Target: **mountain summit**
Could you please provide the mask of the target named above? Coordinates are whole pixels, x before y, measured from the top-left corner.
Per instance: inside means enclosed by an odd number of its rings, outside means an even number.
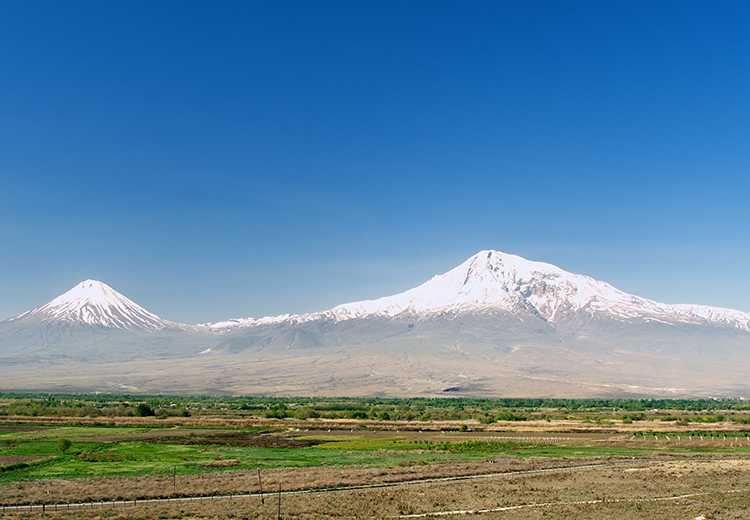
[[[71,289],[43,305],[18,316],[10,321],[40,320],[45,323],[58,323],[122,329],[160,330],[171,324],[135,303],[106,284],[96,280],[84,280]]]

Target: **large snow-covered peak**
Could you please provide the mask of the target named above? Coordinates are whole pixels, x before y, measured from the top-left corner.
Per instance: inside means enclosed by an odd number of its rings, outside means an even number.
[[[258,319],[248,318],[206,325],[212,329],[219,330],[283,323],[291,324],[323,319],[340,321],[371,316],[392,317],[403,314],[426,315],[469,312],[500,311],[520,316],[534,316],[554,324],[582,314],[619,320],[634,320],[672,324],[690,324],[729,327],[750,331],[750,314],[721,308],[692,305],[673,305],[661,303],[624,292],[607,283],[582,274],[575,274],[548,263],[528,260],[522,257],[495,250],[482,250],[447,272],[435,276],[419,286],[391,296],[343,304],[326,311],[308,314],[276,316]]]
[[[45,322],[55,322],[121,329],[133,329],[156,330],[164,328],[172,324],[145,309],[118,292],[103,282],[89,279],[81,282],[71,289],[43,305],[16,317],[13,321],[28,319],[40,319]]]
[[[519,256],[493,250],[483,250],[472,256],[458,266],[443,274],[435,276],[418,287],[393,296],[341,305],[332,310],[338,314],[354,317],[372,314],[396,315],[405,312],[419,313],[450,310],[454,311],[493,308],[510,312],[525,312],[535,314],[547,320],[553,320],[563,311],[577,310],[595,303],[630,301],[633,297],[591,277],[569,273],[551,264],[527,260]]]
[[[620,320],[636,320],[674,324],[690,324],[728,327],[750,331],[750,313],[723,308],[698,305],[674,305],[662,303],[624,292],[607,283],[585,275],[571,273],[549,263],[531,261],[516,255],[494,250],[483,250],[472,256],[458,266],[443,274],[435,276],[420,286],[392,296],[340,305],[331,311],[340,319],[361,317],[374,314],[392,316],[407,312],[420,314],[450,311],[454,312],[495,309],[517,314],[530,313],[552,323],[557,322],[578,313]]]

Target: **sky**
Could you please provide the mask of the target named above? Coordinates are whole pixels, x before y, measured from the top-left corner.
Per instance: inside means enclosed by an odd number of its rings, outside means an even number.
[[[441,2],[388,2],[176,2],[55,2],[2,1],[0,13],[0,316],[7,317],[41,304],[86,278],[100,279],[164,318],[192,322],[325,309],[339,303],[400,292],[451,268],[480,249],[498,249],[603,279],[627,291],[666,302],[711,304],[750,311],[750,66],[750,4],[743,2]]]

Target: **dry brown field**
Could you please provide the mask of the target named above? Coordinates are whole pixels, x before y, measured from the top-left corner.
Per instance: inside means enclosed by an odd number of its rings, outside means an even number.
[[[724,459],[709,461],[642,461],[631,465],[603,466],[597,469],[571,470],[541,474],[519,474],[459,481],[412,483],[384,488],[320,492],[308,494],[282,494],[281,499],[281,517],[290,519],[357,518],[459,518],[468,516],[492,519],[543,519],[547,520],[612,518],[630,520],[649,518],[669,520],[704,518],[709,519],[745,519],[750,517],[750,459]],[[44,517],[66,519],[203,519],[218,518],[245,519],[278,518],[278,495],[268,494],[262,502],[259,496],[176,503],[154,503],[105,508],[82,508],[65,511],[46,511]],[[42,513],[17,512],[4,514],[8,518],[42,517]],[[280,473],[276,477],[294,479],[295,475]],[[341,474],[348,481],[355,475]]]

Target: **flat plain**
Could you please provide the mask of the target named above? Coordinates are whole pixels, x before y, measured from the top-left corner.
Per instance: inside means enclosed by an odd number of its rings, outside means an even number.
[[[750,409],[743,401],[559,401],[551,400],[206,398],[12,395],[0,399],[0,510],[5,517],[100,518],[278,518],[338,518],[421,518],[478,515],[488,518],[748,518],[750,511]]]

